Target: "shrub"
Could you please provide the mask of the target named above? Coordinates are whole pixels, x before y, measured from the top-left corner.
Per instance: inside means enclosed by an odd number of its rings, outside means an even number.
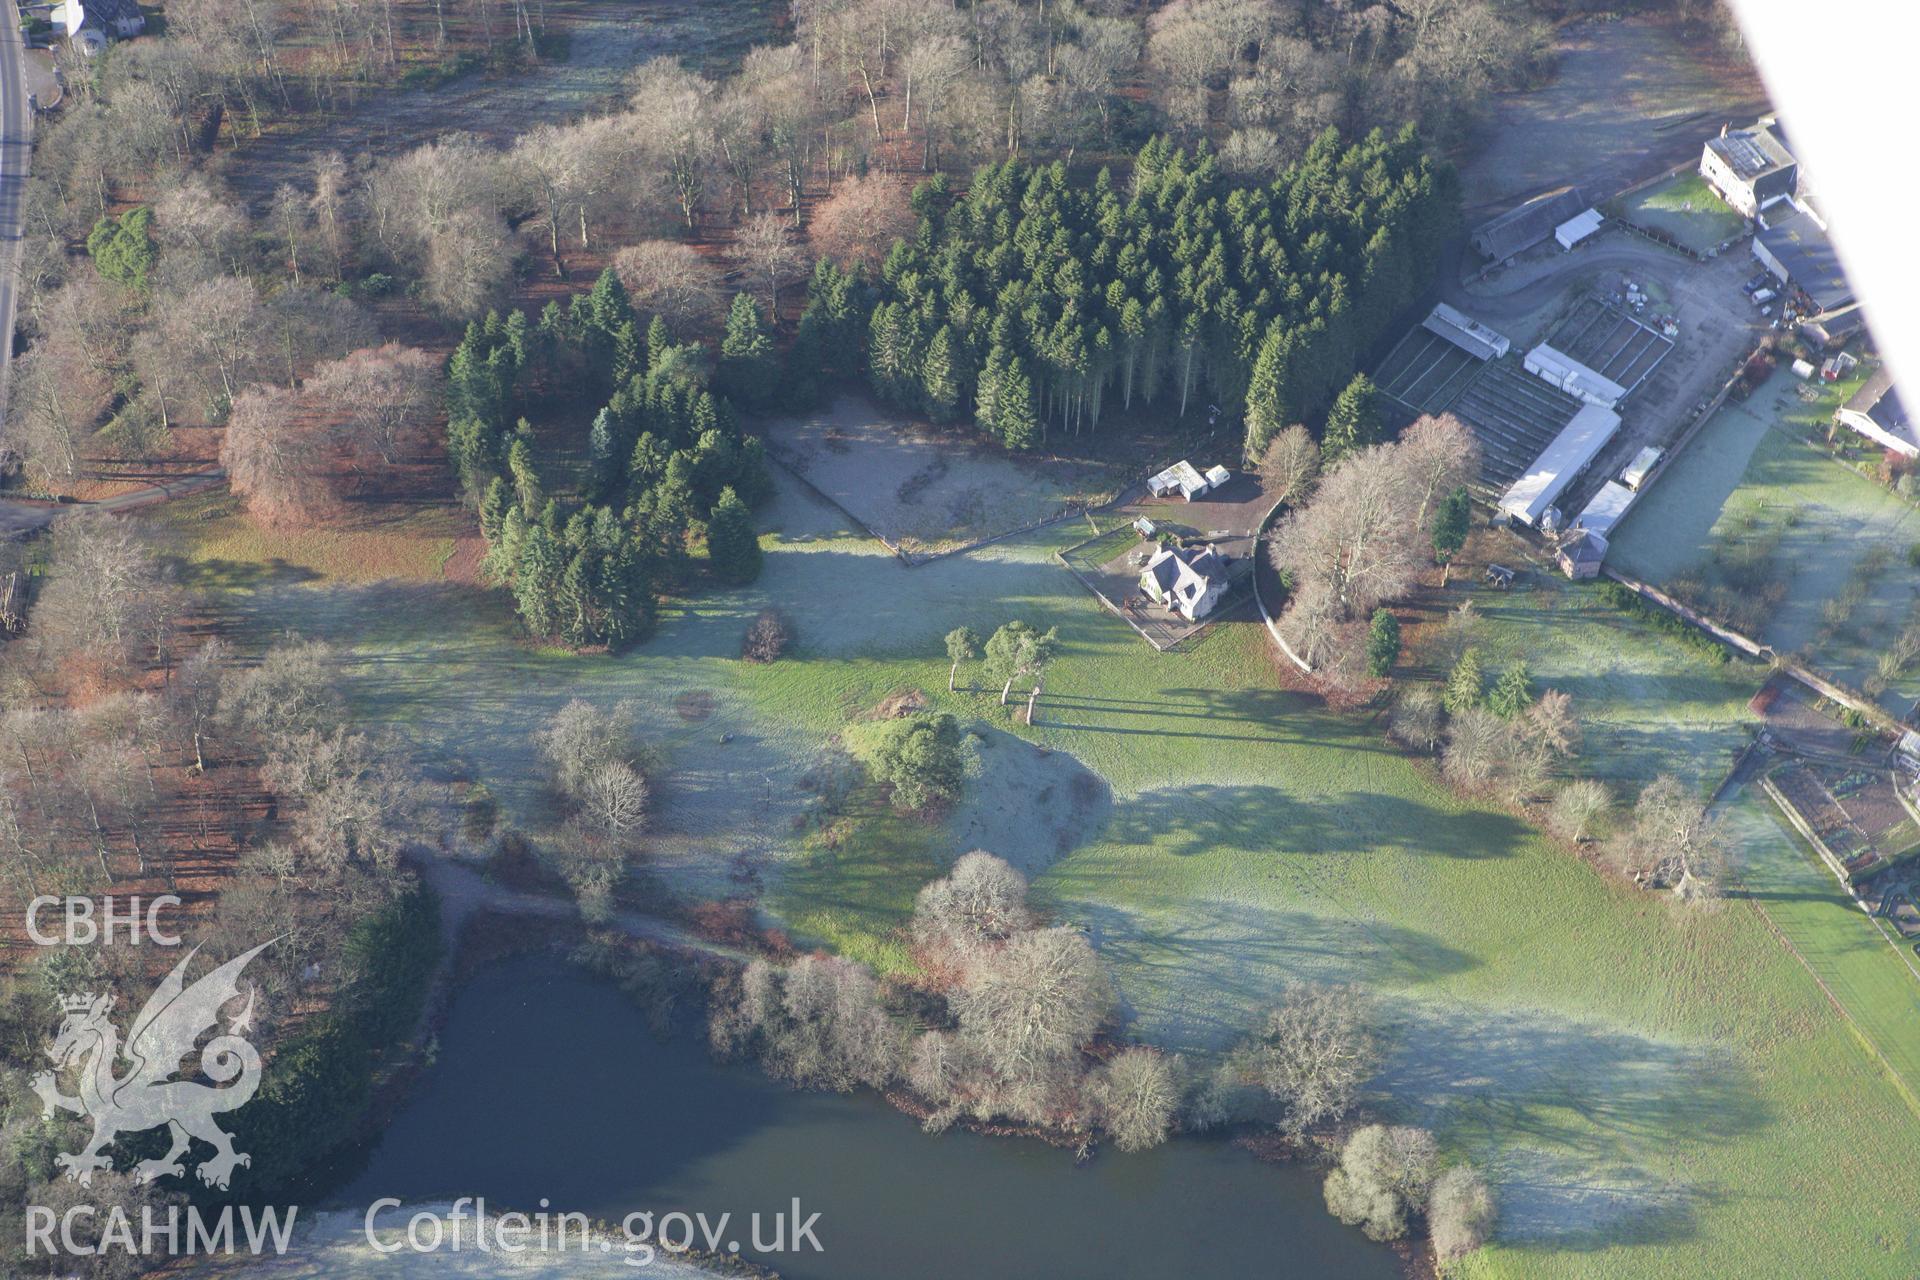
[[[1323,1188],[1329,1211],[1347,1225],[1359,1225],[1369,1238],[1379,1241],[1398,1239],[1406,1234],[1409,1214],[1423,1210],[1434,1181],[1437,1148],[1432,1133],[1418,1127],[1370,1125],[1353,1132],[1343,1147],[1339,1167],[1330,1173]]]
[[[772,606],[759,611],[742,639],[742,660],[759,663],[771,663],[783,656],[792,643],[793,635],[790,623],[782,611]]]
[[[959,723],[949,714],[915,716],[887,724],[870,765],[875,779],[891,786],[893,807],[916,812],[958,800],[964,780],[964,766],[960,751]]]
[[[1435,1181],[1431,1193],[1429,1212],[1429,1232],[1436,1255],[1443,1259],[1456,1258],[1481,1246],[1489,1235],[1494,1215],[1492,1196],[1483,1178],[1470,1165],[1458,1165],[1447,1170]]]

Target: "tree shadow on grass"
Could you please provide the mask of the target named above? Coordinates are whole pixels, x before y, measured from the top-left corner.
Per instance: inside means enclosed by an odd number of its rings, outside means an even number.
[[[1425,1002],[1397,1000],[1389,1033],[1390,1057],[1371,1089],[1391,1098],[1397,1116],[1450,1131],[1497,1185],[1501,1238],[1571,1250],[1601,1249],[1622,1243],[1683,1240],[1695,1234],[1695,1212],[1723,1195],[1711,1185],[1681,1180],[1670,1171],[1688,1161],[1688,1149],[1717,1145],[1762,1129],[1772,1118],[1742,1061],[1728,1050],[1651,1038],[1627,1029],[1535,1011]]]
[[[1218,1052],[1249,1033],[1292,981],[1345,982],[1388,980],[1413,984],[1464,972],[1479,962],[1432,934],[1406,926],[1330,913],[1211,900],[1182,915],[1156,915],[1077,898],[1061,905],[1061,915],[1082,927],[1110,966],[1123,992],[1123,1020],[1142,1023],[1154,1043],[1183,1051]]]
[[[265,561],[241,561],[217,558],[198,561],[170,558],[168,562],[179,584],[196,591],[255,591],[263,588],[293,586],[319,580],[322,575],[309,567],[292,564],[279,556]]]
[[[1391,795],[1354,790],[1319,799],[1303,799],[1273,785],[1197,785],[1149,790],[1118,805],[1106,836],[1113,841],[1165,850],[1180,857],[1201,856],[1217,852],[1347,854],[1395,851],[1474,859],[1511,857],[1532,834],[1522,823],[1505,814],[1481,810],[1451,812]]]

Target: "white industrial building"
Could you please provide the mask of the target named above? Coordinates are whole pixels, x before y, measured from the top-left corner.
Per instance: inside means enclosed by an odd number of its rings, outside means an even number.
[[[1482,361],[1507,356],[1511,346],[1509,339],[1491,328],[1444,303],[1437,303],[1422,323],[1423,328]]]
[[[1526,471],[1501,497],[1498,508],[1503,515],[1535,528],[1567,486],[1586,469],[1619,428],[1621,417],[1609,408],[1590,403],[1583,406]]]
[[[1587,405],[1610,409],[1626,396],[1627,389],[1546,343],[1541,343],[1526,354],[1523,364],[1527,371],[1584,401]]]

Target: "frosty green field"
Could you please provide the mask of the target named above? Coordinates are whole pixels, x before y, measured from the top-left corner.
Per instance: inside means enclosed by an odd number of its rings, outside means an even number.
[[[1905,1173],[1920,1142],[1920,1117],[1748,903],[1697,916],[1602,877],[1510,816],[1455,797],[1368,724],[1278,688],[1258,624],[1225,624],[1182,653],[1155,655],[1050,558],[1077,534],[1067,526],[912,570],[789,485],[765,515],[767,568],[756,586],[667,611],[657,638],[621,658],[564,655],[523,645],[502,602],[476,589],[442,584],[356,585],[304,574],[255,579],[233,572],[217,600],[225,619],[254,646],[289,627],[341,646],[360,707],[404,733],[440,774],[487,781],[514,816],[538,810],[530,730],[565,698],[636,699],[665,762],[658,837],[648,859],[660,881],[692,897],[734,891],[730,871],[743,856],[765,877],[765,903],[787,908],[842,950],[885,961],[916,889],[955,853],[1011,828],[1012,813],[983,816],[991,781],[948,822],[843,861],[811,857],[792,820],[807,804],[803,780],[849,723],[902,686],[1004,736],[996,752],[1031,742],[1099,776],[1111,803],[1058,848],[1028,848],[1041,901],[1088,930],[1116,974],[1129,1035],[1200,1056],[1230,1044],[1294,978],[1353,979],[1373,989],[1392,1024],[1393,1057],[1373,1102],[1388,1114],[1426,1119],[1454,1151],[1491,1168],[1500,1186],[1501,1241],[1463,1266],[1469,1276],[1910,1275],[1920,1263],[1920,1188]],[[962,622],[985,631],[1014,616],[1060,629],[1063,647],[1031,730],[984,692],[947,693],[941,635]],[[1739,672],[1700,686],[1677,655],[1669,668],[1583,691],[1595,710],[1626,723],[1628,705],[1673,697],[1707,709],[1712,743],[1735,733]],[[770,601],[793,615],[799,640],[790,658],[760,667],[736,659],[747,620]],[[1610,620],[1573,598],[1560,608],[1600,643]],[[1594,751],[1624,760],[1650,745],[1602,728]],[[713,712],[695,723],[673,713],[677,694],[708,692]],[[1535,624],[1500,620],[1525,648]],[[1044,803],[1034,790],[1006,795],[1008,805]]]

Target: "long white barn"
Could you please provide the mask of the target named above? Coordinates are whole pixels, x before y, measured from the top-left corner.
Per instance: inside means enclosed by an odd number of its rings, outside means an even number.
[[[1500,500],[1499,511],[1528,526],[1536,526],[1567,486],[1586,468],[1619,429],[1620,415],[1597,404],[1585,404]]]

